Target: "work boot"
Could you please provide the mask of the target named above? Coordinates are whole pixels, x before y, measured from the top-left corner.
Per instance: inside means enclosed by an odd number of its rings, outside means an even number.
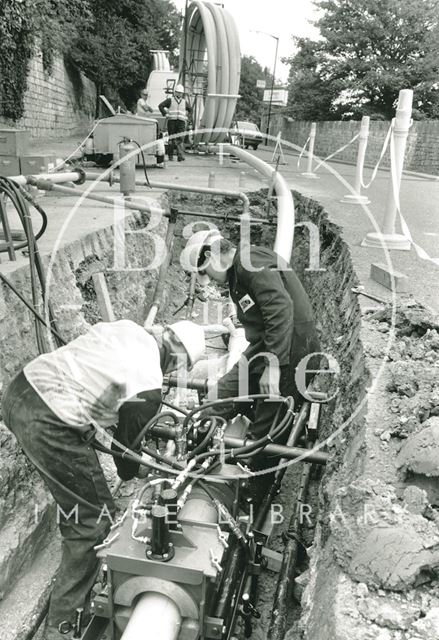
[[[181,162],[181,161],[185,161],[185,158],[183,157],[178,157],[178,161]]]
[[[168,156],[168,160],[171,161],[175,160],[174,159],[173,156]]]

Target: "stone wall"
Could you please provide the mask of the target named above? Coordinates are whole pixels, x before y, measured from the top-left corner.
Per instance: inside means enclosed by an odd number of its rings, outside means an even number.
[[[24,104],[25,109],[23,118],[17,122],[0,118],[0,126],[24,128],[30,131],[31,136],[35,138],[48,138],[67,137],[82,133],[88,129],[94,117],[96,102],[96,89],[94,83],[87,78],[73,66],[65,63],[61,57],[55,57],[52,74],[48,75],[43,68],[41,52],[37,51],[30,63],[28,79],[28,87],[25,95]]]
[[[408,170],[439,175],[439,120],[414,121],[408,136],[404,168]],[[317,123],[317,130],[315,142],[315,154],[323,159],[347,143],[358,133],[360,124],[356,121],[325,121]],[[309,136],[311,122],[301,121],[291,121],[280,115],[274,117],[270,125],[270,134],[276,136],[281,130],[283,139],[296,145],[301,149]],[[366,165],[374,166],[378,160],[389,126],[389,122],[383,121],[371,121],[365,161]],[[357,143],[355,142],[334,158],[337,160],[355,163],[357,155]],[[390,163],[389,149],[382,160],[382,166],[388,167]],[[306,158],[301,161],[305,167]]]

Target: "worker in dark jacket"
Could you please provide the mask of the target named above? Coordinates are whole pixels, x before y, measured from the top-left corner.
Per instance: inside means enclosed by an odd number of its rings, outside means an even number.
[[[204,333],[202,327],[188,321],[180,321],[166,328],[161,334],[148,331],[128,319],[115,322],[96,324],[85,334],[53,352],[41,355],[29,363],[10,383],[2,399],[2,415],[7,426],[15,435],[24,452],[40,473],[57,503],[57,518],[62,538],[62,557],[50,603],[44,640],[62,640],[69,637],[76,609],[80,607],[88,614],[90,593],[95,581],[99,565],[94,548],[105,539],[113,522],[115,506],[95,451],[91,444],[97,430],[118,423],[112,446],[113,451],[123,452],[134,440],[144,425],[160,409],[163,374],[176,368],[179,359],[189,358],[189,366],[200,358],[204,350]],[[119,476],[123,479],[133,478],[139,471],[139,462],[115,457]],[[145,401],[129,401],[139,393]]]
[[[178,161],[184,161],[185,157],[183,133],[186,129],[188,114],[191,110],[184,97],[184,88],[181,84],[177,84],[171,96],[160,103],[158,107],[162,115],[167,117],[167,130],[169,135],[168,152],[168,157],[171,162],[173,160],[174,152],[176,149]]]
[[[183,267],[198,271],[200,284],[206,284],[210,278],[221,284],[228,284],[231,298],[236,307],[238,319],[243,325],[249,345],[240,360],[217,384],[216,388],[210,390],[209,395],[222,398],[259,393],[294,397],[296,405],[302,401],[302,395],[311,380],[311,374],[306,377],[301,390],[297,385],[296,369],[302,360],[311,354],[319,352],[319,344],[316,334],[311,303],[297,276],[288,264],[271,249],[252,245],[235,247],[215,230],[197,232],[189,240],[182,254],[181,262]],[[259,438],[267,433],[273,421],[278,404],[258,401],[251,430],[252,437]],[[243,389],[239,379],[244,357],[248,362],[248,389]],[[318,357],[316,354],[305,365],[305,369],[317,369]]]

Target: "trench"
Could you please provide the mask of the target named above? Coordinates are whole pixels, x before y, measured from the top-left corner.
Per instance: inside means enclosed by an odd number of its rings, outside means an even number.
[[[334,356],[340,365],[337,395],[322,410],[319,439],[326,439],[331,459],[325,470],[314,471],[309,494],[309,516],[304,521],[296,580],[287,626],[289,640],[341,640],[353,633],[363,639],[398,640],[439,636],[427,635],[430,612],[439,606],[439,583],[435,572],[439,562],[439,541],[435,532],[439,499],[435,483],[416,468],[414,472],[398,466],[406,441],[427,427],[439,415],[439,389],[432,377],[439,347],[438,327],[426,311],[416,305],[398,310],[395,345],[386,357],[386,340],[391,331],[389,310],[370,311],[361,307],[351,288],[358,284],[348,247],[341,230],[330,221],[320,204],[295,193],[297,222],[313,221],[320,233],[320,270],[309,270],[309,240],[307,226],[297,226],[292,261],[312,301],[323,351]],[[19,451],[11,435],[0,422],[0,613],[3,640],[30,640],[47,599],[59,556],[59,541],[55,530],[53,505],[39,477]],[[92,276],[104,272],[116,316],[142,322],[153,293],[156,273],[132,270],[122,274],[112,271],[111,230],[109,226],[66,248],[55,264],[55,287],[53,293],[61,332],[70,339],[101,318]],[[10,293],[2,288],[0,300],[0,382],[4,385],[25,362],[36,355],[31,318]],[[418,533],[419,547],[413,547],[411,566],[401,568],[402,577],[380,567],[380,541],[374,540],[377,524],[358,525],[360,507],[371,502],[383,512],[383,522],[396,533],[393,516],[403,510],[405,528],[410,527]],[[183,225],[200,220],[185,213],[178,220],[174,250],[158,321],[170,322],[186,299],[189,280],[177,266]],[[239,225],[226,217],[240,212],[234,199],[171,193],[167,203],[183,211],[211,211],[222,216],[216,224],[232,240],[239,238]],[[272,611],[276,574],[266,569],[261,582],[259,606],[261,618],[254,628],[253,638],[265,637]],[[278,500],[285,523],[292,515],[300,465],[292,465],[286,474]],[[145,246],[145,237],[133,234],[128,239],[127,252],[129,267],[137,268],[150,259],[154,246]],[[252,225],[252,242],[273,245],[274,226]],[[252,215],[266,217],[266,191],[249,194]],[[383,380],[372,394],[366,395],[384,356],[386,365]],[[283,551],[282,524],[276,527],[269,547]],[[24,290],[30,289],[24,268],[13,273],[13,281]],[[113,464],[106,457],[102,462],[111,487],[116,481]],[[146,226],[146,217],[134,213],[129,223],[134,231]],[[414,389],[406,370],[415,353],[417,382]],[[129,482],[120,495],[121,508],[135,492]],[[194,320],[206,318],[206,303],[196,302]],[[373,557],[368,558],[366,550],[373,549]],[[211,291],[214,300],[222,294]],[[396,553],[391,562],[401,561]]]

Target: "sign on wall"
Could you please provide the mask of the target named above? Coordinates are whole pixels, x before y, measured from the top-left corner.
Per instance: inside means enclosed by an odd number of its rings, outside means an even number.
[[[266,87],[266,80],[262,80],[264,79],[260,80],[257,80],[256,83],[256,87],[261,89],[265,89]]]

